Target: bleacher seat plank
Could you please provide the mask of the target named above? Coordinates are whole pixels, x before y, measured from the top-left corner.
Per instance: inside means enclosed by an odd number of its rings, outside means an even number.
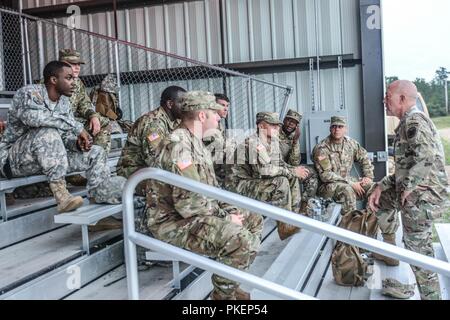
[[[66,213],[55,215],[55,223],[68,224],[88,225],[93,224],[102,219],[121,212],[122,210],[122,205],[120,204],[115,205],[95,204],[90,204],[81,207],[74,211]]]
[[[442,300],[450,300],[450,279],[449,277],[445,277],[439,274],[438,275],[439,279],[442,298]],[[433,243],[433,247],[435,254],[435,258],[439,259],[443,261],[447,261],[444,251],[441,244],[437,243]]]
[[[440,242],[446,258],[450,263],[450,224],[436,224],[435,226],[439,239]]]

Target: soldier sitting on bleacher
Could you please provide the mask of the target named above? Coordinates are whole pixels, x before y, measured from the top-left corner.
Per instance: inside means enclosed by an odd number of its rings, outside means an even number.
[[[26,86],[18,91],[14,97],[11,108],[8,114],[8,125],[0,143],[0,174],[9,179],[40,174],[45,174],[48,178],[50,186],[57,203],[58,212],[67,212],[75,210],[83,205],[82,197],[74,197],[67,191],[65,179],[67,172],[80,171],[85,171],[88,178],[87,187],[90,199],[98,203],[121,203],[121,190],[126,180],[121,177],[110,177],[110,172],[106,160],[106,154],[102,147],[92,145],[92,139],[81,123],[75,120],[69,101],[74,89],[74,79],[71,66],[62,62],[55,61],[48,63],[44,70],[44,84]]]

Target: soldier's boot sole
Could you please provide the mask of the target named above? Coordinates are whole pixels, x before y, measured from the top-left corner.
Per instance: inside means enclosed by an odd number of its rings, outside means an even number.
[[[71,197],[65,201],[59,204],[57,207],[58,212],[61,213],[70,212],[75,210],[79,208],[83,205],[83,201],[82,197],[78,196],[74,196],[76,197]]]
[[[277,222],[277,231],[279,236],[282,241],[286,239],[299,232],[301,229],[295,226],[281,222]]]

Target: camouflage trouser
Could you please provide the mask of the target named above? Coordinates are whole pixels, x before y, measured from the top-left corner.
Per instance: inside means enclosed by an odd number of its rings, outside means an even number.
[[[311,166],[307,166],[306,168],[310,171],[310,173],[306,179],[299,179],[302,186],[302,192],[301,196],[302,200],[303,201],[307,202],[310,198],[312,198],[316,197],[317,191],[318,190],[319,178],[316,170]]]
[[[290,178],[279,176],[278,177],[263,179],[241,180],[235,189],[236,193],[238,193],[253,199],[269,203],[272,205],[294,212],[299,212],[301,200],[301,195],[299,183],[299,179],[295,178]]]
[[[319,187],[318,194],[324,198],[331,198],[338,203],[342,204],[342,216],[356,209],[356,200],[367,200],[375,184],[373,183],[364,187],[365,194],[363,198],[359,197],[353,189],[350,184],[344,183],[332,183],[328,184],[324,184]],[[380,199],[385,205],[386,210],[381,210],[376,214],[380,229],[383,234],[394,234],[397,230],[399,226],[399,222],[398,215],[394,207],[391,206],[392,200],[386,194],[384,198]]]
[[[394,189],[389,189],[382,193],[380,200],[380,210],[377,215],[397,209],[401,210],[402,223],[403,227],[403,239],[406,249],[428,256],[434,257],[434,252],[432,244],[432,225],[434,217],[439,216],[439,201],[434,201],[435,197],[432,196],[429,191],[423,192],[413,192],[407,199],[404,207],[400,206],[399,196]],[[418,285],[422,300],[437,300],[441,299],[440,288],[437,274],[411,265],[413,271]]]
[[[124,179],[112,179],[110,176],[110,171],[106,161],[106,154],[103,149],[98,146],[93,146],[89,152],[79,152],[66,150],[64,143],[58,131],[52,128],[40,128],[31,130],[16,141],[9,150],[9,161],[12,173],[14,177],[20,177],[38,174],[45,174],[50,182],[64,179],[67,172],[82,171],[86,171],[87,181],[87,187],[90,196],[99,202],[109,202],[107,199],[114,194],[113,199],[117,194],[119,186],[123,187]]]
[[[96,145],[100,146],[106,151],[106,155],[108,155],[110,151],[111,147],[111,127],[109,124],[105,126],[102,126],[99,133],[94,137],[93,138],[93,144]],[[90,122],[85,119],[80,118],[76,118],[77,121],[81,122],[84,126],[86,131],[90,132]]]
[[[244,226],[240,226],[229,221],[227,219],[214,216],[204,216],[191,218],[189,222],[185,220],[175,223],[170,223],[163,225],[156,229],[151,228],[152,235],[158,239],[187,250],[214,258],[219,262],[242,270],[246,270],[254,260],[259,249],[263,224],[263,220],[261,216],[252,214],[245,214]],[[212,277],[212,281],[216,294],[220,296],[224,299],[233,299],[235,290],[240,285],[236,282],[214,274]]]

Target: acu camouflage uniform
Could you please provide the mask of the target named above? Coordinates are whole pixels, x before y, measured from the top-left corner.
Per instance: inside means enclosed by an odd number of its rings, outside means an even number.
[[[267,202],[273,205],[290,211],[299,212],[301,199],[299,180],[296,175],[294,166],[289,165],[282,160],[277,139],[273,139],[270,145],[261,139],[257,132],[255,134],[247,138],[243,144],[237,147],[236,152],[237,164],[231,168],[230,182],[229,185],[231,190],[235,192],[257,200]],[[278,120],[278,114],[264,113],[268,117]]]
[[[128,178],[134,173],[140,169],[147,167],[155,167],[157,158],[163,145],[162,142],[169,134],[173,132],[180,122],[178,119],[172,120],[162,106],[157,109],[142,116],[136,121],[128,134],[127,141],[122,151],[117,167],[117,173],[123,177]],[[136,191],[137,195],[145,195],[145,182],[138,184]]]
[[[301,165],[301,157],[300,144],[298,139],[295,143],[294,141],[295,131],[290,134],[285,133],[282,128],[279,135],[280,149],[283,160],[288,164],[292,166],[297,167]],[[306,166],[310,173],[306,179],[299,179],[303,187],[302,196],[302,201],[307,202],[309,198],[313,198],[316,196],[318,185],[318,177],[317,173],[314,168],[310,166]],[[300,124],[302,117],[299,113],[292,110],[289,110],[285,118],[290,118],[296,120]]]
[[[67,97],[61,96],[58,102],[54,104],[50,103],[45,85],[29,85],[19,90],[14,97],[11,108],[8,114],[8,126],[0,143],[0,170],[3,177],[11,178],[45,174],[50,182],[62,180],[68,172],[79,171],[86,171],[88,181],[87,186],[90,197],[99,202],[120,203],[121,193],[125,180],[119,177],[111,178],[109,168],[106,162],[106,154],[102,148],[95,146],[88,152],[80,152],[77,146],[77,139],[84,126],[75,120]]]
[[[415,106],[404,116],[396,130],[396,137],[394,142],[395,150],[395,173],[384,178],[379,184],[382,190],[379,215],[392,210],[401,210],[403,230],[403,240],[406,248],[415,252],[432,257],[434,256],[432,244],[432,224],[434,219],[439,217],[449,208],[448,191],[448,180],[446,172],[443,147],[435,126],[431,120]],[[437,274],[411,265],[414,272],[421,296],[423,300],[437,299],[441,298]],[[401,205],[401,194],[405,191],[412,191],[411,195],[407,198],[404,206]],[[421,186],[425,191],[418,189]]]
[[[188,250],[215,258],[220,262],[243,270],[247,269],[256,256],[259,247],[263,225],[262,216],[244,213],[245,219],[243,227],[232,223],[229,215],[240,210],[232,206],[180,188],[150,180],[147,198],[147,223],[148,229],[155,238]],[[159,159],[159,167],[170,172],[213,186],[218,186],[210,154],[202,142],[182,125],[165,140]],[[198,109],[216,109],[222,106],[215,104],[215,95],[195,91],[188,93],[182,106],[183,111]],[[215,294],[225,299],[234,299],[238,283],[213,274],[212,280],[215,290]]]

